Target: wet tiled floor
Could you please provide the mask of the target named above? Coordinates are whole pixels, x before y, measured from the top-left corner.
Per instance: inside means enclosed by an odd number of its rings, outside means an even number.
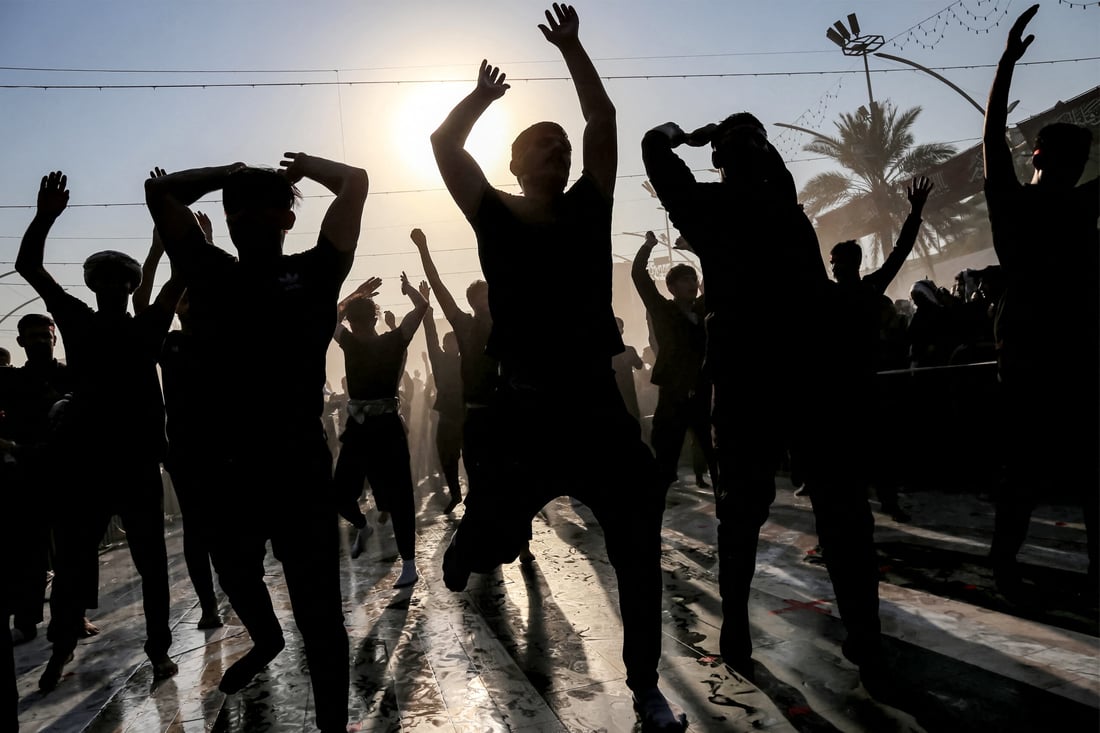
[[[914,521],[902,525],[876,513],[882,572],[882,618],[898,683],[892,694],[872,700],[838,647],[843,635],[826,572],[811,552],[816,542],[809,503],[784,483],[763,534],[751,613],[756,646],[753,684],[729,672],[716,657],[719,615],[712,497],[689,480],[673,486],[665,518],[663,564],[665,583],[662,688],[690,718],[692,731],[1092,731],[1100,729],[1100,646],[1096,605],[1074,592],[1085,568],[1081,512],[1070,506],[1044,506],[1036,512],[1031,539],[1023,554],[1027,576],[1052,608],[1011,606],[995,592],[984,556],[992,529],[992,507],[981,496],[923,491],[904,497]],[[599,529],[586,508],[563,498],[550,504],[533,524],[533,566],[507,565],[491,576],[474,576],[466,593],[449,593],[440,576],[442,554],[460,514],[441,515],[446,496],[429,481],[419,489],[418,564],[422,578],[412,589],[392,590],[399,568],[391,529],[383,524],[356,561],[342,554],[346,622],[352,646],[351,731],[539,732],[635,731],[639,728],[624,681],[615,583]],[[50,648],[42,636],[16,649],[22,731],[61,732],[314,731],[311,690],[279,565],[269,556],[267,580],[289,640],[284,652],[242,693],[228,697],[216,690],[222,671],[250,646],[242,627],[226,606],[227,626],[215,631],[198,631],[199,608],[183,565],[178,525],[169,532],[177,677],[155,685],[141,649],[144,628],[136,573],[125,549],[101,555],[101,604],[91,615],[104,631],[82,643],[59,688],[43,697],[35,687]]]

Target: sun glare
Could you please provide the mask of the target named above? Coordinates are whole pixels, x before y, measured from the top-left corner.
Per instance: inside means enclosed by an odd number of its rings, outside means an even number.
[[[410,174],[420,179],[438,179],[438,171],[430,144],[430,136],[456,104],[470,91],[460,84],[409,84],[397,102],[391,118],[392,123],[391,138],[394,155],[406,165]],[[501,175],[499,166],[506,165],[511,141],[508,128],[508,117],[503,104],[498,103],[490,107],[478,121],[467,141],[466,148],[482,168],[492,183]]]

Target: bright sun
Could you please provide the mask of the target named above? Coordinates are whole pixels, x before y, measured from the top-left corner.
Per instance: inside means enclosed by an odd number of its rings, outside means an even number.
[[[455,106],[470,91],[466,86],[448,83],[422,83],[408,85],[401,93],[392,116],[391,140],[394,154],[407,166],[411,174],[420,178],[438,178],[438,171],[430,143],[430,136]],[[493,180],[501,174],[497,167],[507,162],[511,140],[508,136],[508,117],[503,104],[497,103],[490,107],[478,121],[467,141],[466,148],[481,167],[492,184],[500,182]]]

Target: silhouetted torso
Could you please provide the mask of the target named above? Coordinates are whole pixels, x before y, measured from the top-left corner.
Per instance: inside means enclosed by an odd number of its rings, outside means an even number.
[[[54,403],[72,390],[71,370],[64,364],[55,359],[44,365],[27,364],[18,368],[0,370],[0,413],[3,417],[0,421],[0,436],[23,446],[39,445],[47,439],[50,431],[49,412]]]
[[[284,255],[260,267],[245,266],[229,254],[201,240],[201,234],[188,245],[194,252],[188,260],[194,271],[186,274],[196,344],[204,370],[203,383],[210,387],[205,406],[217,415],[234,402],[239,385],[246,383],[253,398],[246,406],[249,433],[283,434],[287,429],[312,432],[318,425],[324,404],[325,363],[327,348],[337,323],[336,306],[340,287],[352,263],[352,254],[340,252],[322,235],[314,248],[298,254]],[[212,420],[210,430],[235,435],[240,432],[227,420]]]
[[[344,353],[349,397],[355,400],[368,400],[392,398],[396,397],[404,366],[408,343],[399,329],[368,338],[358,338],[350,331],[341,329],[336,341]]]
[[[467,313],[461,313],[455,322],[451,324],[459,345],[461,357],[461,379],[464,402],[483,405],[489,404],[499,383],[499,361],[486,353],[486,349],[493,326],[491,319],[479,318]]]
[[[477,235],[481,265],[487,281],[494,322],[486,352],[499,359],[505,376],[542,389],[560,389],[564,383],[587,383],[596,376],[611,377],[610,358],[624,349],[611,306],[611,203],[585,174],[555,202],[553,221],[537,224],[521,221],[504,203],[505,193],[489,188],[485,193],[478,213],[470,220]],[[547,360],[548,344],[563,338],[563,324],[569,313],[583,313],[585,317],[569,321],[568,336],[557,360]],[[547,253],[569,247],[568,268],[562,270],[547,267]]]

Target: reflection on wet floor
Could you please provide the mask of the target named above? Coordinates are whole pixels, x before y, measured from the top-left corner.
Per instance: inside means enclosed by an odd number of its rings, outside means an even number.
[[[992,528],[992,508],[978,496],[924,492],[906,497],[914,520],[903,526],[878,513],[877,535],[883,572],[882,615],[899,684],[872,700],[838,647],[843,634],[824,567],[804,560],[816,543],[808,500],[794,496],[784,483],[763,534],[751,611],[756,647],[753,683],[732,674],[717,658],[718,609],[712,494],[683,483],[670,490],[664,537],[665,609],[662,687],[689,716],[692,731],[1015,731],[1100,729],[1100,647],[1097,608],[1072,590],[1084,569],[1083,522],[1072,507],[1043,507],[1036,513],[1033,536],[1023,556],[1035,587],[1057,601],[1057,610],[1015,609],[996,594],[984,555]],[[464,594],[447,592],[439,574],[442,554],[460,514],[441,515],[447,493],[425,483],[419,492],[418,585],[398,591],[391,587],[400,569],[391,529],[381,526],[357,561],[342,554],[346,619],[353,654],[349,710],[354,731],[523,731],[543,733],[638,730],[623,669],[615,584],[600,530],[586,507],[563,498],[550,504],[533,524],[534,565],[507,565],[494,574],[475,576]],[[221,630],[198,631],[199,608],[184,567],[178,525],[169,535],[175,640],[171,651],[181,673],[155,686],[141,647],[144,631],[137,577],[127,552],[114,550],[101,555],[101,604],[91,615],[104,631],[82,643],[60,686],[46,697],[36,691],[37,678],[50,652],[43,635],[16,649],[22,731],[114,733],[125,731],[313,731],[312,699],[305,660],[278,563],[268,556],[268,583],[289,643],[279,657],[242,693],[227,697],[216,689],[222,673],[250,644],[232,613]]]

